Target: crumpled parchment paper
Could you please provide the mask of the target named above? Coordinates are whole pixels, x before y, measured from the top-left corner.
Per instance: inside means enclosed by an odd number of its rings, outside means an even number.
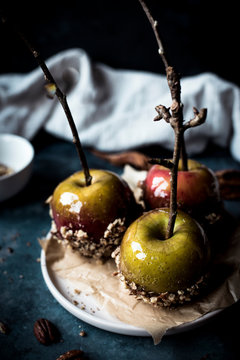
[[[116,318],[125,323],[145,329],[153,338],[154,344],[158,344],[167,330],[173,327],[193,321],[200,318],[204,315],[216,310],[225,308],[236,302],[240,297],[240,226],[238,226],[229,240],[229,244],[227,250],[223,254],[219,254],[215,260],[214,268],[217,275],[215,284],[208,293],[204,293],[201,297],[194,301],[185,305],[182,305],[174,309],[169,309],[160,307],[156,308],[148,304],[140,302],[130,295],[119,278],[112,274],[117,270],[113,258],[103,264],[98,263],[94,260],[82,257],[77,252],[73,252],[69,247],[64,247],[55,240],[51,239],[40,242],[45,251],[47,266],[57,276],[73,283],[75,287],[95,297],[100,306]],[[135,192],[136,185],[139,179],[143,179],[146,174],[142,171],[137,171],[126,165],[123,176]]]

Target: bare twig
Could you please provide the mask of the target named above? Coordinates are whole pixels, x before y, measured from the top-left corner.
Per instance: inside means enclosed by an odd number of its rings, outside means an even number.
[[[145,12],[152,27],[159,47],[159,53],[164,63],[165,67],[168,85],[171,94],[172,104],[170,108],[167,108],[163,105],[159,105],[155,108],[158,114],[153,120],[156,121],[163,119],[172,126],[175,136],[175,140],[172,163],[173,165],[169,167],[171,171],[171,183],[170,206],[170,212],[168,225],[166,234],[166,238],[172,237],[177,211],[177,189],[178,167],[180,156],[182,157],[183,170],[187,172],[187,157],[184,140],[184,131],[189,128],[197,126],[205,122],[207,110],[202,108],[199,112],[196,108],[193,109],[195,117],[185,124],[183,124],[183,105],[181,102],[181,90],[180,77],[173,67],[169,65],[157,29],[157,23],[153,18],[148,8],[143,0],[139,0],[142,7]],[[153,163],[159,163],[156,159],[152,159]]]
[[[188,167],[188,158],[186,150],[185,142],[184,137],[184,133],[181,135],[183,136],[183,140],[181,146],[181,155],[182,165],[182,169],[185,171],[187,171]]]
[[[163,119],[167,122],[169,123],[170,121],[171,115],[169,111],[169,108],[166,108],[166,107],[162,105],[159,105],[155,107],[155,111],[156,110],[158,114],[154,119],[154,121],[158,121],[162,119]]]
[[[169,66],[162,44],[157,31],[156,21],[154,21],[152,17],[148,8],[143,0],[139,0],[139,1],[143,8],[151,24],[160,50],[159,53],[161,56],[164,63],[167,77],[167,80],[171,95],[172,99],[172,104],[169,110],[163,105],[156,106],[156,111],[158,112],[158,116],[154,120],[158,120],[163,119],[167,122],[171,124],[175,134],[175,141],[172,164],[174,164],[170,167],[171,175],[170,213],[166,234],[166,238],[170,238],[173,234],[173,231],[177,214],[177,188],[178,166],[180,156],[181,148],[181,143],[183,140],[183,114],[181,100],[181,96],[180,77],[175,71],[173,67]]]
[[[193,111],[195,116],[194,117],[194,118],[190,120],[186,123],[184,125],[184,130],[188,129],[189,128],[198,126],[204,123],[206,119],[207,113],[207,109],[204,108],[199,111],[194,107],[193,106]]]
[[[176,73],[174,69],[170,66],[158,32],[158,24],[156,20],[154,20],[148,8],[143,0],[139,0],[140,3],[152,27],[159,49],[158,51],[161,57],[164,64],[167,78],[168,85],[170,90],[173,103],[171,109],[175,108],[174,112],[176,113],[176,107],[178,110],[178,115],[176,115],[181,117],[181,121],[183,122],[183,107],[181,103],[181,94],[180,77],[178,73]],[[163,119],[167,122],[171,122],[170,121],[171,116],[168,109],[167,109],[162,105],[160,105],[155,108],[159,115],[154,118],[154,122]],[[183,168],[183,172],[188,170],[187,162],[188,164],[187,154],[184,141],[184,135],[182,136],[181,153]]]
[[[146,15],[147,16],[150,23],[154,32],[158,46],[158,51],[161,56],[166,69],[168,67],[168,63],[167,59],[162,42],[159,35],[157,28],[158,26],[158,22],[155,20],[153,18],[149,10],[144,1],[140,0],[139,0]]]
[[[44,61],[41,57],[39,52],[32,46],[28,40],[23,34],[23,33],[16,29],[14,24],[12,26],[15,31],[25,44],[38,63],[44,74],[45,80],[48,82],[47,87],[51,87],[54,89],[53,94],[55,93],[66,115],[73,137],[73,143],[75,144],[81,163],[84,173],[86,186],[90,186],[92,178],[90,174],[89,169],[87,162],[80,140],[70,109],[68,105],[66,96],[61,90],[57,84]],[[9,23],[8,19],[3,15],[1,13],[1,19],[4,24]]]

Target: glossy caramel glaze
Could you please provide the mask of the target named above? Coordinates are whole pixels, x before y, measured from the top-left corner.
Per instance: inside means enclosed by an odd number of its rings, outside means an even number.
[[[188,215],[179,210],[176,219],[173,236],[165,241],[164,238],[168,222],[169,214],[169,209],[158,209],[147,212],[131,224],[124,236],[121,244],[120,253],[120,270],[128,282],[132,282],[142,287],[145,291],[158,293],[169,292],[176,292],[180,289],[184,289],[194,284],[204,273],[210,257],[210,248],[206,237],[201,227]]]

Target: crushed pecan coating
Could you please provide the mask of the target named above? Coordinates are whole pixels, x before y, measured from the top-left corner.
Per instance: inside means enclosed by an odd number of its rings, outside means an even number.
[[[156,307],[160,306],[163,307],[175,307],[182,304],[192,301],[193,298],[200,294],[202,288],[206,286],[206,280],[204,276],[203,276],[194,284],[188,288],[179,290],[175,293],[168,292],[160,293],[151,292],[145,291],[142,287],[138,285],[133,282],[129,282],[122,273],[119,266],[120,264],[120,246],[112,254],[112,258],[114,258],[118,271],[117,275],[122,283],[124,284],[125,288],[129,291],[129,295],[133,295],[136,299],[152,305]]]

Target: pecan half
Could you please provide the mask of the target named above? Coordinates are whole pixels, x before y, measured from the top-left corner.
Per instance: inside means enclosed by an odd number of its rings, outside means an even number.
[[[56,360],[84,360],[83,354],[85,353],[81,350],[71,350],[59,356]]]
[[[40,319],[37,320],[34,324],[34,334],[37,339],[41,344],[46,345],[50,345],[50,344],[58,342],[60,339],[60,334],[58,330],[53,323],[46,319]]]

